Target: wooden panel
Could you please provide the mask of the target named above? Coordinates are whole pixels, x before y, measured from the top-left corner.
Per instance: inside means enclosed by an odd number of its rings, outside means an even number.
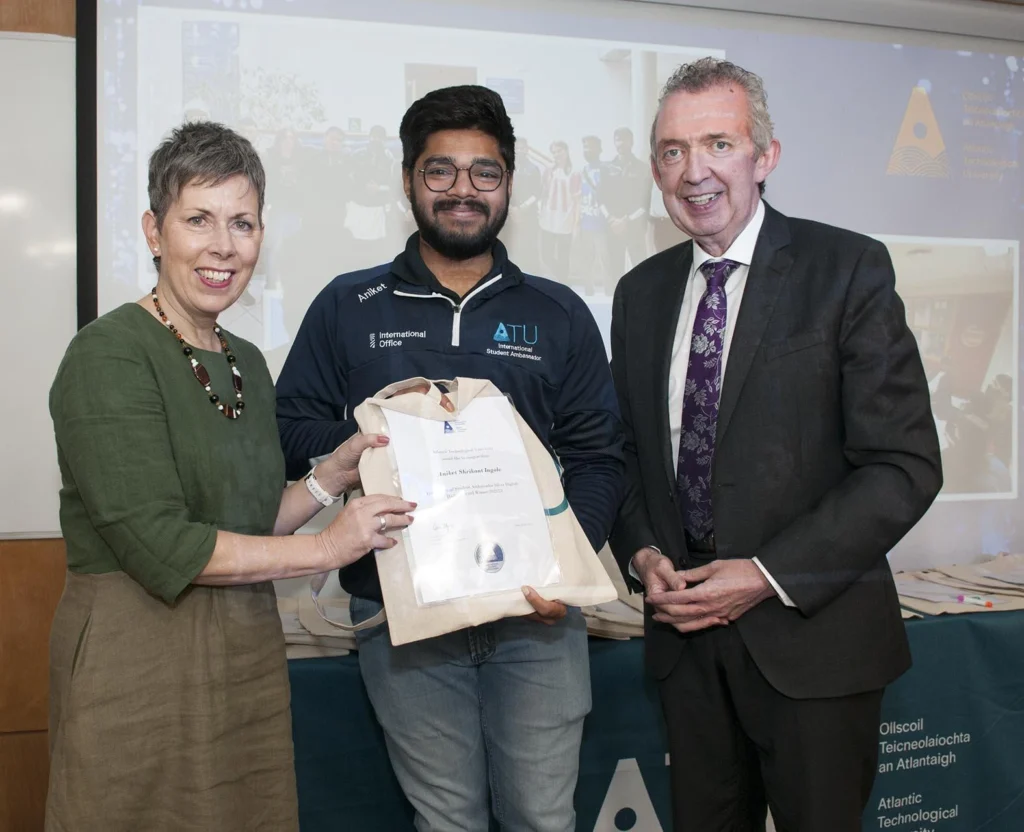
[[[76,0],[1,0],[0,5],[0,31],[30,32],[54,34],[74,37],[76,29],[75,22]],[[94,0],[83,0],[88,3]]]
[[[0,734],[0,830],[7,832],[41,832],[43,825],[49,762],[47,732],[39,732]]]
[[[0,541],[0,669],[0,732],[46,731],[47,726],[48,660],[48,644],[50,625],[63,589],[66,567],[63,539],[50,540]]]

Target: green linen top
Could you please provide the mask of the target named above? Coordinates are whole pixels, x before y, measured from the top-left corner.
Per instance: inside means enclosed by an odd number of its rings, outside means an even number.
[[[61,477],[60,518],[70,571],[93,574],[123,571],[156,596],[171,604],[205,567],[213,553],[218,529],[252,535],[271,535],[285,485],[284,462],[277,431],[274,386],[262,354],[254,345],[224,331],[243,380],[244,412],[237,420],[227,418],[211,404],[174,335],[138,304],[125,304],[85,326],[70,343],[50,392],[49,405],[55,433]],[[226,404],[236,400],[225,355],[196,349],[193,356],[209,370],[212,390]]]

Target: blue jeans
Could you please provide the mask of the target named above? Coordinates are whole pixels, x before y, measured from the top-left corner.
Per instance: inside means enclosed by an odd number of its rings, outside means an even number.
[[[579,769],[579,753],[584,719],[591,707],[588,646],[585,623],[579,610],[571,607],[565,619],[552,626],[516,617],[393,648],[385,623],[356,634],[362,677],[385,736],[390,759],[401,788],[414,807],[418,832],[488,832],[491,812],[505,832],[572,832],[575,828],[574,795]],[[382,608],[377,602],[353,597],[350,608],[353,623],[368,619]]]

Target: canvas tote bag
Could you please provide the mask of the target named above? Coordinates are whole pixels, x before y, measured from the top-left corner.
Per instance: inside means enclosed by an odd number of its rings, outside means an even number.
[[[397,646],[505,618],[534,612],[519,589],[422,605],[417,601],[404,540],[399,532],[395,548],[375,553],[385,609],[378,615],[356,626],[331,620],[320,610],[325,618],[345,630],[360,630],[388,620],[392,644]],[[547,449],[513,407],[516,421],[542,501],[561,578],[557,585],[534,588],[542,597],[574,606],[589,606],[611,601],[619,597],[616,588],[580,526],[565,497],[558,467]],[[441,406],[442,390],[434,383],[420,377],[391,384],[358,406],[353,415],[362,433],[389,434],[385,411],[395,411],[437,421],[451,420],[476,397],[505,395],[489,381],[467,378],[444,382],[454,413]],[[363,493],[401,496],[399,482],[392,456],[386,447],[368,449],[359,462]],[[313,578],[314,601],[326,580],[327,574]],[[427,392],[401,392],[417,386],[430,388]]]

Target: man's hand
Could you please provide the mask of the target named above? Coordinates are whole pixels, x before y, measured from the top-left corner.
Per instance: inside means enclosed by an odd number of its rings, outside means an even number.
[[[419,383],[414,383],[396,390],[387,398],[389,398],[410,393],[428,394],[432,385],[426,382]],[[453,404],[447,394],[442,393],[439,402],[443,409],[454,414],[455,409]]]
[[[671,615],[660,608],[660,603],[657,599],[674,596],[678,593],[687,591],[687,573],[675,570],[673,563],[668,557],[653,549],[645,548],[637,552],[633,558],[633,564],[645,587],[646,599],[655,609],[654,620],[672,624],[683,633],[712,626],[728,624],[728,620],[709,616],[699,617],[691,621],[671,621]]]
[[[654,549],[645,548],[640,550],[633,556],[632,563],[638,574],[648,596],[652,593],[661,593],[671,590],[680,590],[686,588],[686,582],[675,569],[671,559]]]
[[[536,612],[527,616],[528,620],[538,621],[547,625],[553,625],[566,616],[567,612],[567,606],[558,601],[549,601],[541,597],[532,587],[524,586],[522,590],[524,595]]]
[[[670,624],[680,632],[690,632],[716,625],[724,625],[736,620],[762,601],[773,596],[774,591],[761,571],[751,559],[714,560],[707,565],[677,573],[681,579],[690,584],[701,582],[698,586],[648,593],[648,600],[656,609],[654,620]]]

